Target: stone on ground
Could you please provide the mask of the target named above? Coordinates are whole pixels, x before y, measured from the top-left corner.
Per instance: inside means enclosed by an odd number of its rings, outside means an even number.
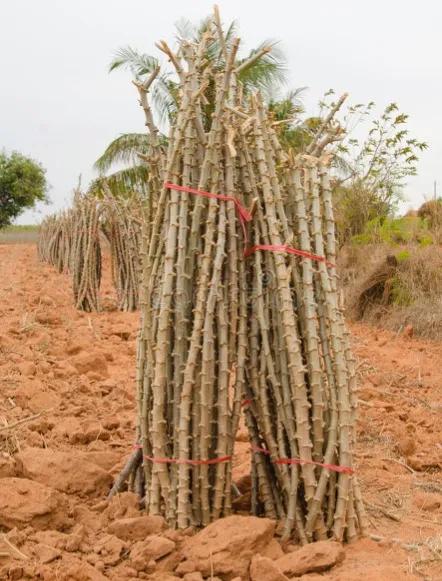
[[[143,541],[136,542],[130,553],[130,566],[131,566],[138,571],[143,571],[148,570],[151,565],[151,563],[168,555],[174,551],[176,544],[171,540],[155,535],[147,538]]]

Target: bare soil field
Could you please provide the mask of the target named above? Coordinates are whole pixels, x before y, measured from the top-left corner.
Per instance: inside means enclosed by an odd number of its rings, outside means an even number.
[[[122,493],[109,502],[104,501],[114,478],[133,449],[136,416],[135,355],[138,314],[115,311],[110,280],[104,280],[104,312],[88,314],[73,309],[69,278],[38,262],[35,246],[23,244],[0,244],[0,579],[32,579],[78,581],[122,580],[137,578],[164,581],[234,580],[247,564],[242,580],[248,579],[251,553],[264,555],[264,560],[254,557],[250,571],[252,581],[283,581],[287,579],[350,581],[407,581],[415,579],[442,580],[442,344],[415,339],[410,332],[399,335],[361,325],[352,326],[354,348],[357,355],[360,391],[356,468],[361,480],[370,524],[368,536],[344,548],[345,554],[321,568],[311,548],[304,558],[314,561],[308,570],[294,567],[299,547],[276,543],[272,524],[264,518],[262,539],[253,518],[240,524],[243,540],[235,544],[235,522],[211,525],[220,554],[211,553],[209,565],[189,559],[189,542],[207,544],[207,538],[186,530],[182,533],[165,529],[161,517],[145,517],[134,494]],[[238,435],[234,463],[235,478],[243,495],[236,503],[238,513],[247,515],[249,447],[243,427]],[[279,564],[291,554],[293,567],[280,574]],[[221,573],[227,562],[231,572]]]

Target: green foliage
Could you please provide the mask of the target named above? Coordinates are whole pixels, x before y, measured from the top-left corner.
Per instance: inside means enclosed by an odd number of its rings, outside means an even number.
[[[349,187],[363,188],[376,192],[377,197],[389,207],[390,211],[395,210],[395,205],[399,201],[406,178],[416,175],[417,169],[418,155],[428,147],[426,143],[410,136],[409,131],[406,127],[408,120],[408,115],[400,112],[396,103],[390,103],[379,117],[372,117],[374,103],[372,102],[365,106],[358,104],[350,109],[345,120],[347,126],[351,123],[350,119],[356,118],[356,125],[365,119],[369,122],[367,136],[363,141],[351,136],[338,147],[339,152],[347,161],[349,169],[346,175],[339,176],[340,185],[347,183]]]
[[[342,121],[346,134],[342,142],[336,146],[337,158],[335,184],[335,200],[340,223],[339,235],[343,243],[353,236],[363,234],[365,225],[377,216],[383,219],[393,216],[401,199],[407,178],[416,175],[419,154],[427,148],[427,144],[410,136],[407,126],[408,116],[400,112],[396,103],[389,104],[378,118],[374,113],[374,102],[366,104],[357,104],[349,108]],[[361,139],[354,137],[356,127],[360,134],[365,133],[366,137]],[[322,105],[324,113],[333,106],[323,101]]]
[[[360,240],[371,239],[373,234],[372,230],[374,226],[379,224],[389,213],[388,205],[377,196],[376,192],[361,186],[357,187],[351,187],[335,185],[333,192],[338,239],[341,246],[350,239],[357,241]]]
[[[153,72],[159,65],[159,60],[155,57],[141,53],[129,46],[120,48],[116,51],[109,67],[109,72],[119,69],[129,69],[136,80],[142,80]],[[161,122],[171,119],[176,112],[177,108],[177,89],[178,85],[170,72],[162,72],[157,77],[150,91],[153,103],[156,111]]]
[[[269,40],[262,43],[242,58],[237,59],[236,66],[241,67],[238,76],[245,93],[259,90],[269,95],[279,86],[284,83],[286,70],[285,58],[274,41]],[[155,80],[150,90],[153,105],[160,122],[171,121],[177,110],[178,104],[178,83],[174,72],[167,71],[161,73]],[[136,79],[143,80],[159,66],[159,60],[155,57],[140,52],[129,46],[120,48],[116,51],[109,67],[110,72],[121,68],[130,70]],[[207,30],[213,26],[212,18],[204,19],[197,27],[184,19],[177,24],[178,37],[199,41]],[[217,35],[214,30],[213,38],[208,46],[206,54],[207,61],[215,69],[222,69],[224,64],[224,54]],[[236,35],[237,27],[235,21],[224,31],[226,46],[230,47]],[[215,95],[213,88],[209,86],[206,91],[205,96],[208,101],[206,116],[209,120],[212,112]],[[252,58],[260,53],[259,59]]]
[[[407,216],[399,218],[387,218],[377,217],[367,222],[362,233],[353,237],[352,242],[358,244],[378,244],[399,245],[412,243],[416,243],[423,247],[433,243],[433,239],[429,230],[426,220],[416,216]]]
[[[411,255],[409,250],[404,250],[406,249],[399,251],[395,256],[397,260],[398,263],[401,263],[409,259]]]
[[[271,99],[268,104],[268,112],[269,116],[273,121],[275,130],[282,145],[287,150],[293,150],[295,153],[303,151],[311,142],[313,138],[315,130],[320,123],[320,119],[314,118],[300,119],[304,109],[302,102],[302,96],[306,89],[304,86],[295,90],[290,91],[286,96],[281,99]]]
[[[260,58],[242,69],[238,76],[239,81],[242,83],[245,93],[250,93],[257,90],[269,95],[273,92],[278,85],[282,85],[285,81],[286,69],[285,57],[282,52],[278,49],[276,41],[267,40],[251,51],[246,57],[238,60],[237,65],[239,67],[251,59],[267,46],[268,50]]]
[[[44,202],[48,202],[47,193],[48,188],[44,169],[39,163],[17,152],[12,152],[9,156],[4,152],[0,152],[0,228],[7,226],[26,209],[33,208],[38,201]]]
[[[149,173],[146,165],[142,164],[138,164],[128,168],[115,172],[108,176],[102,176],[93,181],[89,187],[88,191],[90,194],[99,198],[103,196],[103,193],[106,187],[114,197],[125,198],[131,196],[134,192],[143,193],[145,186],[148,182]]]
[[[148,134],[144,133],[130,133],[123,134],[118,137],[109,144],[104,152],[94,164],[94,168],[101,173],[108,171],[113,164],[121,163],[130,164],[139,163],[138,153],[146,154],[148,152],[149,140]]]
[[[429,233],[427,234],[421,234],[421,235],[418,241],[420,246],[423,247],[432,246],[430,245],[434,244],[434,240],[431,234]]]

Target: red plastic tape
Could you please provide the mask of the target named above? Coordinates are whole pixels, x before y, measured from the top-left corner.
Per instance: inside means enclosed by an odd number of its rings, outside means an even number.
[[[312,253],[291,247],[287,245],[263,245],[255,245],[248,248],[244,251],[244,256],[247,257],[255,252],[260,250],[278,252],[283,252],[288,254],[292,254],[298,256],[312,260],[325,263],[328,267],[334,267],[335,265],[327,260],[324,256],[320,256]]]

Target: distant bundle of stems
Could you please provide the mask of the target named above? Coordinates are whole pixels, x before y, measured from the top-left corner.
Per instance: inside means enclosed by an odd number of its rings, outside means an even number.
[[[117,293],[118,309],[124,311],[133,311],[138,308],[139,300],[140,265],[141,227],[141,217],[142,209],[139,197],[135,194],[116,200],[108,191],[102,203],[103,214],[102,229],[109,243],[110,248],[112,279]]]
[[[37,248],[38,250],[39,259],[50,264],[56,268],[58,272],[63,273],[69,272],[70,268],[71,247],[72,237],[72,210],[67,210],[58,215],[51,215],[44,219],[39,229],[39,235]]]
[[[39,230],[38,251],[40,260],[55,266],[59,272],[70,273],[72,277],[73,294],[76,308],[85,311],[95,311],[100,309],[99,296],[99,291],[101,280],[100,214],[100,208],[97,200],[93,197],[85,195],[75,191],[73,207],[68,210],[57,215],[50,216],[43,221]]]
[[[95,198],[77,193],[74,202],[73,210],[72,231],[71,270],[73,280],[73,290],[75,305],[77,309],[88,312],[100,310],[99,291],[101,282],[102,264],[99,223],[100,215],[100,208]]]
[[[140,197],[134,193],[119,198],[111,197],[104,182],[104,191],[100,191],[100,196],[75,192],[73,205],[69,210],[47,217],[42,223],[39,230],[38,249],[39,259],[56,267],[59,272],[70,273],[72,277],[75,308],[86,311],[100,311],[100,289],[102,269],[102,245],[105,237],[109,243],[112,277],[117,295],[118,309],[125,311],[132,311],[138,309],[139,299],[140,265],[141,255],[142,215],[147,212],[148,203],[141,204]]]
[[[252,448],[252,508],[255,513],[282,520],[285,537],[295,536],[302,542],[332,537],[352,540],[364,527],[364,513],[352,457],[355,411],[354,364],[338,298],[334,223],[326,148],[341,132],[332,119],[345,97],[341,98],[316,132],[315,138],[304,155],[288,155],[283,151],[260,96],[243,94],[235,61],[239,40],[226,40],[216,17],[198,44],[182,40],[176,55],[164,42],[159,45],[173,63],[180,81],[177,113],[172,124],[166,153],[160,148],[147,94],[159,71],[155,70],[144,82],[136,82],[150,137],[151,153],[143,156],[151,170],[149,206],[145,213],[142,235],[141,323],[137,361],[138,407],[138,445],[111,492],[120,491],[126,479],[143,496],[148,513],[164,515],[172,527],[201,526],[231,512],[232,458],[236,431],[243,406]],[[217,37],[225,57],[223,66],[212,67],[205,54]],[[245,225],[237,206],[250,208],[253,220]],[[204,195],[205,191],[228,199]],[[214,104],[207,116],[208,102]],[[294,247],[303,257],[290,252]],[[248,241],[241,230],[248,229]]]

